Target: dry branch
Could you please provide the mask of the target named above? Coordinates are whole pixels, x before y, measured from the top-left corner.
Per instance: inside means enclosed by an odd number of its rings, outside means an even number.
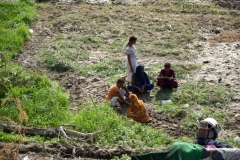
[[[95,132],[89,133],[83,133],[72,130],[68,130],[63,128],[63,126],[70,126],[75,127],[72,125],[61,125],[56,128],[41,128],[29,127],[19,126],[20,129],[21,127],[21,133],[28,135],[36,135],[52,137],[58,137],[60,136],[69,139],[76,140],[77,138],[84,137],[92,137],[98,134],[100,134],[102,133],[104,129]],[[15,132],[17,131],[15,126],[13,125],[4,124],[0,124],[0,127],[3,131],[8,132]]]

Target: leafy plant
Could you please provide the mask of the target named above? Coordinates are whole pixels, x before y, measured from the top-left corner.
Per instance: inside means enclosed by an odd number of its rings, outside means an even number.
[[[18,2],[0,2],[0,29],[0,42],[1,40],[0,47],[0,52],[3,52],[8,58],[9,56],[8,61],[10,61],[12,57],[16,56],[16,55],[22,48],[25,41],[29,36],[29,33],[28,26],[32,24],[32,23],[35,19],[36,15],[36,13],[31,3],[28,4],[20,1]]]

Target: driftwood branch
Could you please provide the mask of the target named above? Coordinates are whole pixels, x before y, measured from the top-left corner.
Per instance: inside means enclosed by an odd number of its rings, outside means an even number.
[[[84,137],[88,137],[92,138],[94,136],[103,132],[104,128],[101,130],[91,133],[83,133],[73,130],[68,130],[63,128],[63,126],[70,126],[74,128],[75,128],[75,125],[69,125],[63,124],[65,125],[61,125],[56,128],[41,128],[29,127],[19,126],[21,133],[28,135],[36,135],[52,137],[58,137],[60,136],[64,138],[64,140],[68,140],[66,139],[73,140],[79,140],[79,138]],[[1,129],[5,132],[15,132],[17,131],[15,126],[14,125],[0,124],[0,129]]]

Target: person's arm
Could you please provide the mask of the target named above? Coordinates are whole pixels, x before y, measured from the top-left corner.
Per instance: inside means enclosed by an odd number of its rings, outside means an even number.
[[[127,54],[127,57],[130,68],[130,69],[133,74],[134,71],[132,66],[130,54]]]
[[[129,106],[131,104],[127,102],[122,96],[118,90],[117,96],[118,94],[118,97],[122,103],[123,103]]]
[[[142,86],[141,93],[145,92],[144,91],[144,89],[147,84],[145,84]]]
[[[124,86],[122,87],[126,92],[125,96],[126,96],[128,99],[130,94],[128,90],[128,89]]]
[[[169,79],[169,77],[165,76],[164,75],[163,71],[164,72],[163,68],[160,72],[159,77],[158,75],[158,79]]]
[[[171,75],[169,79],[170,80],[176,79],[174,70],[171,70]]]
[[[148,76],[146,72],[144,72],[145,79],[145,83],[148,84],[150,84],[150,81]]]
[[[136,81],[134,75],[132,77],[132,86],[138,89],[141,94],[144,90],[141,89],[143,88],[141,88],[136,85]]]
[[[162,69],[158,78],[159,79],[165,79],[169,80],[174,79],[173,75],[174,74],[170,73],[170,76],[163,73],[165,72],[164,69]],[[170,72],[172,72],[171,70]]]

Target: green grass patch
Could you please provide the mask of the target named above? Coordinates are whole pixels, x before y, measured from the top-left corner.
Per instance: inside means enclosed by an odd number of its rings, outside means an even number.
[[[25,135],[23,138],[23,142],[41,143],[50,144],[54,142],[59,142],[59,138],[55,138],[43,137],[38,135],[34,136],[29,136]],[[19,134],[13,132],[11,133],[6,133],[0,130],[0,141],[9,142],[14,142],[19,138]]]
[[[96,141],[99,145],[127,145],[135,148],[148,147],[157,147],[171,144],[173,141],[173,139],[165,134],[161,130],[157,130],[147,126],[143,125],[125,117],[126,116],[119,116],[109,105],[105,104],[100,104],[96,106],[88,104],[71,119],[71,123],[76,125],[78,131],[83,132],[93,132],[97,130],[101,130],[105,125],[106,127],[103,133],[95,137]]]
[[[201,13],[205,13],[214,14],[218,15],[222,8],[217,6],[205,3],[198,3],[184,2],[180,0],[167,0],[167,2],[162,0],[156,0],[154,3],[154,10],[158,12],[172,12],[176,14],[183,13],[196,13],[194,14]],[[160,10],[160,9],[156,7],[161,4],[162,5],[164,5],[164,10]]]
[[[194,74],[194,70],[195,71],[201,68],[201,65],[199,64],[174,64],[173,67],[177,78],[180,79],[187,79],[191,77],[189,76],[194,76],[193,72]]]
[[[39,54],[41,61],[46,63],[46,67],[51,70],[60,71],[58,72],[71,71],[75,70],[79,68],[78,62],[83,61],[88,59],[92,49],[100,47],[99,46],[100,40],[97,39],[90,36],[85,36],[71,35],[65,36],[67,35],[58,35],[54,40],[47,43],[43,46],[42,47],[38,54]]]
[[[8,76],[2,78],[3,82],[2,83],[8,90],[7,94],[2,95],[1,100],[8,97],[19,98],[21,101],[21,105],[23,109],[27,114],[29,118],[29,126],[40,126],[44,127],[55,126],[61,124],[68,114],[68,109],[69,105],[67,93],[63,92],[62,88],[56,83],[52,81],[46,77],[41,75],[37,73],[32,74],[25,71],[21,67],[11,64],[11,71],[8,72]],[[19,113],[16,107],[16,104],[12,102],[8,102],[0,108],[0,116],[6,116],[12,119],[17,122]]]
[[[0,43],[0,52],[4,52],[8,60],[11,60],[22,48],[26,39],[29,37],[29,33],[28,26],[31,25],[34,20],[35,20],[36,14],[33,3],[27,3],[19,1],[20,2],[0,2]]]
[[[13,133],[6,133],[0,130],[0,141],[11,142],[15,142],[17,138],[18,140],[19,136],[20,135]]]
[[[206,82],[202,81],[195,81],[193,82],[187,83],[180,85],[177,91],[173,93],[171,98],[175,104],[185,104],[187,103],[193,105],[193,104],[208,105],[212,105],[214,106],[219,103],[222,104],[227,104],[231,102],[234,95],[234,93],[230,91],[227,87],[223,86],[219,86],[211,85]]]
[[[183,108],[182,108],[179,106],[177,106],[172,103],[166,103],[168,104],[164,104],[157,107],[156,110],[158,112],[162,112],[166,114],[168,114],[174,117],[183,117],[187,115],[187,110]]]
[[[117,58],[113,59],[109,59],[103,60],[98,63],[86,66],[82,66],[80,72],[80,74],[84,75],[95,76],[104,77],[108,77],[113,76],[117,74],[117,75],[124,74],[125,72],[125,67],[124,62],[120,59]]]

